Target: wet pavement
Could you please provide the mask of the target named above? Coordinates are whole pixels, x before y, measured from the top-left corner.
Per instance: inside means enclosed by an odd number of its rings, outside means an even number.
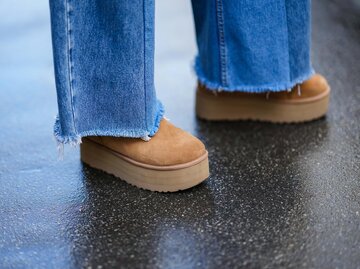
[[[331,109],[327,117],[308,124],[292,125],[276,125],[250,122],[214,123],[197,120],[194,115],[194,88],[196,80],[190,64],[196,49],[189,1],[157,1],[157,14],[156,83],[159,95],[167,108],[167,117],[176,124],[201,138],[206,144],[210,154],[211,176],[207,182],[187,191],[171,194],[161,194],[137,189],[113,177],[80,164],[78,149],[66,148],[64,161],[58,161],[52,133],[56,104],[51,51],[48,5],[46,1],[0,1],[0,180],[0,268],[360,268],[360,27],[360,5],[358,1],[327,0],[313,0],[313,62],[316,69],[327,77],[332,87]]]

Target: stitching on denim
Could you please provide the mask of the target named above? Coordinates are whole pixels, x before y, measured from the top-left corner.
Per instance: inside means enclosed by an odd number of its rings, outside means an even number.
[[[289,76],[289,81],[291,81],[292,80],[290,64],[290,56],[289,52],[290,48],[289,43],[289,33],[288,16],[288,12],[287,7],[285,2],[284,1],[284,6],[286,22],[286,33],[287,49],[288,64]]]
[[[149,132],[149,135],[150,137],[155,135],[155,134],[158,130],[160,126],[160,123],[162,119],[164,116],[164,108],[162,104],[158,99],[157,102],[156,109],[157,113],[156,114],[154,126],[152,128]]]
[[[69,78],[69,89],[71,97],[71,109],[73,120],[73,125],[74,131],[76,134],[75,119],[74,100],[73,81],[74,81],[73,76],[73,63],[72,56],[73,46],[71,40],[71,36],[72,32],[70,16],[71,16],[71,7],[69,2],[71,2],[69,0],[65,0],[65,5],[66,11],[65,9],[66,16],[66,20],[67,40],[67,52],[68,50],[67,57],[68,62]]]
[[[219,47],[220,67],[220,75],[222,84],[226,87],[228,85],[227,72],[227,64],[226,57],[227,59],[225,41],[224,20],[223,7],[222,0],[216,0],[216,5],[217,25],[218,31]]]
[[[147,116],[147,93],[146,74],[146,67],[147,69],[146,58],[147,54],[146,53],[146,13],[145,0],[143,0],[143,32],[144,30],[143,37],[144,55],[143,59],[144,63],[144,97],[145,121],[145,126],[146,130],[148,130],[148,126],[147,121],[148,123]]]

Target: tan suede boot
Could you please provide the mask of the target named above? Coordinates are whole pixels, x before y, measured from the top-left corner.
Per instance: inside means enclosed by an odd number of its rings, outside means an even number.
[[[310,121],[321,117],[325,115],[328,109],[330,92],[330,88],[325,78],[317,74],[303,83],[296,86],[290,91],[259,93],[229,92],[214,92],[199,84],[196,95],[196,112],[198,117],[209,120],[255,120],[272,122],[277,123],[292,123]]]
[[[81,146],[81,158],[83,162],[93,167],[114,175],[133,185],[145,189],[162,192],[172,192],[189,188],[194,186],[205,180],[209,175],[208,154],[202,142],[190,134],[176,127],[166,120],[162,119],[158,132],[148,141],[144,141],[139,138],[124,138],[101,136],[95,136],[84,138]]]

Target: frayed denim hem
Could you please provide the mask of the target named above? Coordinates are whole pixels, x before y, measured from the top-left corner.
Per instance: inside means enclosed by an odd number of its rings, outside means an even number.
[[[65,137],[62,133],[58,114],[55,120],[54,131],[54,136],[56,140],[58,150],[60,154],[62,153],[64,144],[69,144],[72,146],[76,146],[82,143],[82,137],[91,136],[105,136],[122,137],[141,138],[147,140],[143,138],[154,136],[158,130],[162,119],[164,115],[164,108],[161,102],[157,101],[157,110],[153,126],[149,131],[140,129],[136,130],[130,130],[114,129],[110,130],[98,129],[90,130],[71,135],[66,135]]]
[[[224,86],[217,82],[214,82],[207,79],[203,72],[200,63],[196,58],[194,66],[194,70],[199,82],[203,85],[210,90],[215,91],[241,92],[256,93],[273,92],[277,92],[289,90],[298,84],[300,84],[309,79],[313,74],[314,76],[315,72],[312,68],[308,73],[298,77],[290,82],[276,85],[268,85],[250,86],[246,85],[228,86]]]

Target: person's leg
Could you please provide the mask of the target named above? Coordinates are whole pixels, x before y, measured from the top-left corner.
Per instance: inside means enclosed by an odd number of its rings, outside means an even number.
[[[154,20],[153,1],[147,1],[144,5],[142,0],[128,1],[92,1],[50,0],[54,60],[59,111],[59,116],[55,125],[55,136],[60,143],[74,142],[79,143],[81,136],[96,135],[104,135],[134,137],[141,137],[154,134],[157,130],[163,112],[162,105],[157,101],[154,89],[153,76],[154,56]]]
[[[311,78],[314,74],[310,60],[310,0],[302,0],[248,1],[250,0],[230,1],[216,0],[212,1],[202,0],[192,0],[199,54],[196,59],[195,68],[200,85],[197,94],[197,113],[200,117],[210,119],[255,119],[279,122],[292,122],[308,120],[322,116],[327,111],[329,88],[324,79],[318,76],[313,77],[314,83],[308,84],[303,90],[308,89],[310,85],[312,95],[306,100],[306,94],[299,97],[295,94],[283,97],[298,85]],[[295,99],[296,105],[290,103],[279,105],[279,101],[284,99]],[[214,96],[204,89],[226,92]],[[316,95],[318,103],[314,103],[309,108],[308,101]],[[308,116],[302,113],[303,108],[308,110]],[[304,108],[298,105],[304,100]],[[269,92],[280,92],[274,95]],[[243,92],[231,94],[227,92]]]
[[[172,125],[163,118],[163,109],[161,104],[156,98],[154,87],[154,0],[106,0],[77,1],[69,0],[50,0],[51,20],[55,71],[59,113],[54,130],[56,139],[60,145],[66,143],[81,144],[81,159],[87,164],[115,175],[136,186],[157,191],[174,191],[191,187],[199,183],[208,177],[208,164],[207,153],[203,144],[196,138]]]

